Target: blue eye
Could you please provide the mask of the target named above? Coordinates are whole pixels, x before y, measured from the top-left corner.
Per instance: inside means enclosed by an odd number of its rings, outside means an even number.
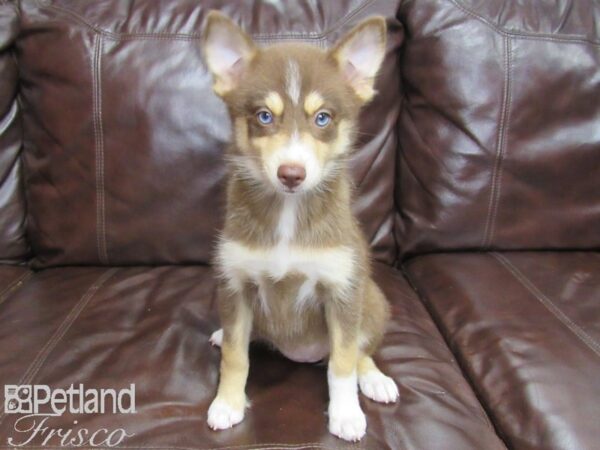
[[[272,123],[273,122],[273,118],[272,114],[268,111],[264,110],[262,110],[257,113],[257,118],[259,122],[260,123],[264,125],[268,125]]]
[[[330,124],[331,120],[332,120],[331,115],[325,112],[320,112],[316,115],[315,119],[315,123],[318,127],[323,128]]]

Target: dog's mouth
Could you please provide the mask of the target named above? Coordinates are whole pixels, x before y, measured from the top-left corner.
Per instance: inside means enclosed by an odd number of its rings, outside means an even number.
[[[284,194],[290,195],[294,195],[299,193],[302,191],[301,187],[291,188],[284,186],[283,185],[281,189]]]

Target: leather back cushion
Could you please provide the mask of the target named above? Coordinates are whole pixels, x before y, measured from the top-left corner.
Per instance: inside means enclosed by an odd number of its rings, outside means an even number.
[[[324,46],[332,43],[359,20],[374,14],[387,15],[390,25],[389,53],[377,88],[384,93],[365,110],[359,142],[352,163],[357,189],[355,208],[378,259],[389,262],[395,259],[393,189],[399,104],[399,75],[396,69],[402,30],[395,20],[396,1],[343,0],[334,2],[290,1],[279,2],[161,1],[106,0],[101,2],[24,0],[21,5],[21,36],[18,43],[25,131],[25,158],[29,207],[29,231],[38,267],[65,264],[151,264],[209,262],[222,217],[224,169],[222,151],[229,138],[229,125],[223,104],[211,91],[211,80],[201,60],[199,41],[204,16],[210,8],[222,9],[262,43],[293,39]]]
[[[18,13],[13,3],[0,2],[0,264],[24,262],[28,253],[28,247],[25,237],[25,199],[23,190],[22,167],[20,156],[22,145],[22,133],[20,111],[17,100],[18,80],[18,71],[13,52],[13,45],[18,33]]]
[[[402,76],[406,97],[400,123],[399,182],[395,193],[399,209],[397,236],[404,255],[440,250],[494,248],[498,249],[591,248],[600,246],[600,5],[593,0],[540,2],[515,2],[468,0],[406,0],[399,11],[399,17],[406,27],[407,38],[401,63]]]

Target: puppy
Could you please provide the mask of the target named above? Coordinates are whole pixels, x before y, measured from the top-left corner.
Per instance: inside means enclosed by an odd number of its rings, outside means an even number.
[[[371,400],[387,403],[397,401],[397,385],[377,368],[371,356],[381,340],[389,313],[384,295],[371,278],[369,248],[351,211],[351,184],[346,163],[352,144],[360,108],[375,96],[374,81],[385,54],[386,26],[383,18],[375,17],[362,22],[328,51],[306,44],[287,43],[260,48],[231,20],[216,11],[207,16],[202,45],[206,62],[214,80],[214,90],[227,105],[233,128],[233,140],[227,155],[229,171],[227,194],[226,221],[218,247],[216,263],[219,272],[218,305],[222,327],[210,340],[221,347],[220,379],[217,394],[208,411],[208,425],[216,430],[229,428],[243,420],[246,403],[245,388],[249,365],[248,346],[251,339],[267,341],[292,361],[315,362],[328,357],[329,431],[342,439],[355,442],[365,436],[366,420],[359,403],[357,387]]]

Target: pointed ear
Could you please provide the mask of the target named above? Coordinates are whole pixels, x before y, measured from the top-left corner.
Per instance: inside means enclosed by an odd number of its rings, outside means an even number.
[[[257,52],[257,48],[249,36],[228,17],[216,11],[212,11],[207,15],[202,40],[202,50],[209,69],[214,78],[213,90],[222,97],[236,87],[244,72]]]
[[[375,95],[374,84],[377,73],[385,57],[386,39],[386,23],[384,18],[378,16],[363,21],[342,38],[331,50],[331,54],[348,82],[362,101],[367,102]]]

